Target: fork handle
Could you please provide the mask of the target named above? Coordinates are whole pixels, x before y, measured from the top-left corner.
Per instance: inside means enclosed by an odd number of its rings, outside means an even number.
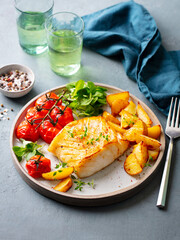
[[[165,164],[162,178],[160,188],[158,197],[156,206],[160,208],[164,208],[165,207],[166,199],[167,190],[169,175],[171,162],[173,147],[173,140],[171,137],[170,140],[167,154]]]

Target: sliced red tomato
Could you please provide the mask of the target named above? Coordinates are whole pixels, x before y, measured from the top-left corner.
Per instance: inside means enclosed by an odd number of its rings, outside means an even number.
[[[36,107],[33,107],[29,108],[26,115],[26,119],[30,121],[35,124],[39,124],[41,122],[48,112],[48,110],[43,110],[45,109],[40,110]]]
[[[26,164],[26,169],[28,170],[28,174],[34,178],[40,178],[42,175],[42,173],[50,172],[51,170],[51,163],[50,159],[44,157],[39,155],[34,155],[36,156],[31,157],[29,161]]]
[[[54,138],[60,131],[63,128],[57,123],[55,127],[49,120],[44,121],[42,124],[41,124],[39,128],[40,136],[46,143],[51,143],[51,142]]]
[[[37,99],[35,103],[35,106],[38,106],[36,105],[40,106],[45,109],[49,109],[54,105],[56,101],[59,98],[55,93],[51,92],[46,94],[45,94]],[[57,106],[60,106],[62,104],[62,100],[59,100],[58,104],[57,102]]]
[[[16,133],[18,139],[22,138],[28,141],[30,141],[34,142],[38,140],[39,136],[39,131],[40,130],[36,129],[36,125],[34,125],[30,124],[27,120],[24,120],[24,121],[20,123],[18,127]]]
[[[63,106],[62,104],[61,106],[57,106],[51,111],[50,115],[54,122],[56,122],[56,121],[63,127],[67,125],[68,123],[73,121],[74,119],[73,114],[71,108]]]

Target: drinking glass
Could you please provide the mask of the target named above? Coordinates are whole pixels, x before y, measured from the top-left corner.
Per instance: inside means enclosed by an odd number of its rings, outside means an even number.
[[[45,26],[45,21],[52,13],[54,2],[53,0],[15,0],[15,6],[17,14],[17,28],[19,37],[19,41],[20,45],[24,51],[30,54],[34,55],[39,54],[48,49],[47,44]]]
[[[47,19],[45,25],[47,33],[47,39],[49,51],[49,57],[51,68],[56,74],[64,76],[69,76],[75,73],[79,70],[80,66],[82,49],[83,40],[84,24],[82,18],[75,14],[70,12],[60,12],[55,14],[54,14]]]

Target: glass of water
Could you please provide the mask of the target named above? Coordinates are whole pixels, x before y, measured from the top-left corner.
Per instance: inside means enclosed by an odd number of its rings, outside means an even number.
[[[70,12],[59,12],[49,17],[46,21],[45,27],[46,27],[49,52],[49,57],[51,68],[56,74],[64,76],[69,76],[77,72],[80,68],[81,56],[83,40],[84,24],[82,18],[75,14]]]
[[[17,11],[17,28],[19,37],[19,41],[20,45],[24,51],[30,54],[34,55],[39,54],[48,49],[47,44],[45,26],[45,20],[52,14],[54,2],[53,0],[15,0],[15,7]]]

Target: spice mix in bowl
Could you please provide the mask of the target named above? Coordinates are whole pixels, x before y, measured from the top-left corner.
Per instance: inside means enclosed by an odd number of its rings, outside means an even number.
[[[15,98],[21,97],[25,95],[30,92],[33,87],[34,83],[34,75],[31,69],[25,66],[18,64],[12,64],[4,66],[0,70],[0,92],[4,94],[4,95],[8,97]]]

